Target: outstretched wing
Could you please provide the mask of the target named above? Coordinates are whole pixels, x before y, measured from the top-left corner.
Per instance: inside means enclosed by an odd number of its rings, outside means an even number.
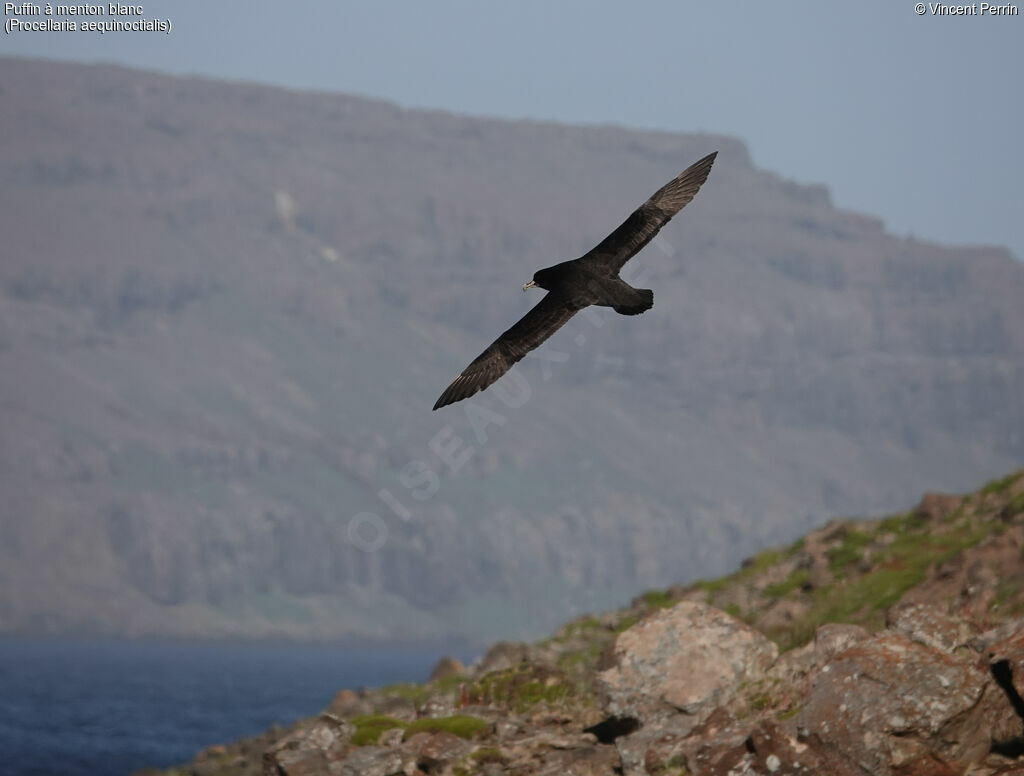
[[[441,395],[434,406],[434,410],[464,399],[488,387],[505,373],[528,353],[542,343],[569,320],[583,305],[574,302],[568,296],[555,292],[550,292],[523,317],[496,340],[462,372]]]
[[[706,180],[717,155],[717,150],[695,163],[659,190],[634,212],[616,229],[598,245],[583,257],[584,261],[599,262],[606,270],[617,273],[626,262],[646,245],[670,219],[692,200]]]

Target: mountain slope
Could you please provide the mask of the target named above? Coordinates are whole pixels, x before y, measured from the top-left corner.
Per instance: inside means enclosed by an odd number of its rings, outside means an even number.
[[[964,488],[1024,460],[1024,267],[1001,249],[944,247],[888,235],[878,220],[832,208],[824,188],[798,185],[754,167],[742,143],[730,138],[472,119],[343,96],[6,58],[0,70],[4,257],[0,264],[0,556],[0,631],[381,638],[494,637],[550,628],[569,612],[619,603],[637,589],[716,573],[768,543],[788,540],[829,515],[898,509],[928,487]],[[656,307],[637,319],[579,316],[520,368],[530,396],[516,383],[440,414],[428,410],[447,380],[536,300],[518,291],[536,268],[586,251],[673,174],[715,148],[719,161],[699,197],[630,265],[656,293]]]

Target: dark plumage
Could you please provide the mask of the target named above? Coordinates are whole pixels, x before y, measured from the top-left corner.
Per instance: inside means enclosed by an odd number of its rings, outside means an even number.
[[[659,190],[598,245],[582,257],[539,270],[523,290],[536,286],[547,290],[548,294],[521,319],[505,332],[466,368],[441,395],[433,410],[464,399],[489,386],[504,374],[527,353],[537,347],[563,325],[577,312],[590,305],[610,307],[621,314],[632,315],[643,313],[653,306],[653,291],[646,289],[635,289],[620,278],[618,273],[626,262],[644,247],[675,214],[691,201],[707,178],[718,152],[714,152],[695,163]]]

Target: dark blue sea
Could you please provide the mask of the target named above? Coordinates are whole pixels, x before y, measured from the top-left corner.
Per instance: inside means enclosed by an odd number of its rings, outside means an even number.
[[[403,648],[347,648],[343,647],[140,641],[83,641],[0,638],[0,776],[120,776],[145,767],[165,767],[185,762],[204,746],[262,732],[276,722],[282,724],[320,712],[339,689],[380,686],[400,681],[424,681],[441,654],[438,650]]]

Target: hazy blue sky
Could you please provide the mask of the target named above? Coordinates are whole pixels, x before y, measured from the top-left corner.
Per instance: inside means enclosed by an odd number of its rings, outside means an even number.
[[[893,232],[946,242],[1004,244],[1024,259],[1024,14],[998,17],[917,15],[914,0],[862,0],[856,3],[784,2],[758,3],[629,2],[437,1],[311,2],[152,0],[143,3],[146,18],[170,18],[172,33],[17,32],[1,37],[0,52],[83,61],[109,61],[175,73],[190,73],[376,96],[408,106],[425,106],[472,114],[729,134],[747,141],[756,164],[803,182],[826,183],[838,205],[882,217]]]

